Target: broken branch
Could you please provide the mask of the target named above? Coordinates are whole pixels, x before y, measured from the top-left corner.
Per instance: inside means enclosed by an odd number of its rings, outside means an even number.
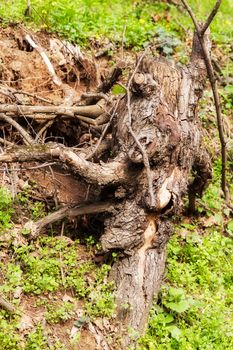
[[[24,229],[28,230],[30,231],[30,235],[32,238],[36,238],[39,234],[43,228],[49,224],[51,224],[67,217],[74,217],[87,214],[91,214],[103,212],[110,212],[114,210],[114,206],[112,202],[100,202],[100,203],[80,205],[71,207],[70,205],[64,207],[51,214],[50,214],[43,218],[37,221],[38,222],[29,221],[24,225]]]
[[[33,147],[24,147],[16,148],[4,153],[0,154],[0,162],[10,163],[15,162],[24,162],[37,161],[42,162],[56,160],[68,166],[75,173],[81,176],[89,183],[100,185],[100,186],[118,184],[126,182],[133,178],[128,173],[126,163],[119,161],[114,161],[110,163],[95,164],[84,159],[69,148],[59,144],[52,144],[37,145],[33,145]]]
[[[13,105],[4,104],[0,105],[0,113],[10,113],[15,114],[18,116],[25,115],[29,115],[37,113],[49,113],[59,115],[73,116],[77,114],[84,116],[95,118],[102,114],[104,111],[101,105],[101,104],[92,105],[86,106],[67,106],[69,107],[61,106],[39,106]]]
[[[212,21],[218,10],[222,0],[217,0],[215,6],[204,25],[202,26],[199,25],[192,10],[186,1],[187,0],[181,0],[187,11],[192,19],[201,46],[206,67],[208,76],[211,86],[213,94],[216,112],[219,137],[221,145],[222,170],[221,177],[221,187],[224,194],[225,200],[228,201],[229,194],[228,192],[226,180],[226,164],[227,160],[226,151],[226,143],[224,134],[222,117],[220,99],[217,86],[217,80],[215,79],[213,66],[212,65],[210,56],[206,47],[204,39],[204,35],[207,29]]]
[[[12,313],[16,311],[14,306],[6,300],[1,295],[0,297],[0,307],[9,312]]]
[[[15,129],[19,131],[19,132],[23,138],[25,142],[25,144],[30,145],[35,144],[35,142],[33,138],[26,132],[26,130],[22,127],[14,120],[9,116],[6,115],[2,113],[0,113],[0,119],[1,119],[12,125]]]

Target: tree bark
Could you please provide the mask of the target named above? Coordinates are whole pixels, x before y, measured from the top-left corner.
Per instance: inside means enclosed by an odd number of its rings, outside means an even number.
[[[122,100],[118,110],[114,136],[115,154],[125,153],[130,165],[140,170],[135,181],[122,186],[124,190],[120,191],[126,194],[118,208],[121,215],[112,215],[105,223],[105,231],[101,239],[103,249],[107,251],[114,249],[123,253],[112,269],[111,276],[117,283],[117,304],[118,316],[121,321],[122,328],[130,326],[140,333],[146,327],[148,314],[153,298],[157,293],[160,287],[164,270],[166,254],[166,244],[172,232],[171,217],[179,212],[183,195],[190,190],[194,196],[201,193],[211,175],[210,165],[208,154],[201,148],[201,127],[198,117],[198,102],[203,92],[206,76],[206,70],[198,38],[194,36],[193,47],[190,63],[185,67],[180,68],[167,60],[146,58],[142,60],[132,82],[131,91],[131,127],[141,145],[146,151],[149,159],[155,200],[154,208],[150,206],[148,187],[148,181],[142,155],[137,144],[127,128],[129,110],[126,99]],[[192,186],[189,182],[192,169],[197,172]],[[207,34],[205,38],[208,49],[211,50]]]

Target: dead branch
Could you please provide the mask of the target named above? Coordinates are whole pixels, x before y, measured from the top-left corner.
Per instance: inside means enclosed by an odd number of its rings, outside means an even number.
[[[81,100],[86,100],[86,105],[90,104],[94,104],[91,102],[94,100],[98,102],[99,100],[103,99],[107,102],[109,102],[109,97],[105,94],[101,92],[90,92],[86,93],[82,93],[80,97],[76,100],[73,102],[76,104],[80,103]]]
[[[33,93],[28,92],[21,90],[17,90],[11,87],[0,87],[0,93],[18,102],[20,102],[16,96],[14,95],[20,94],[29,96],[42,101],[51,104],[55,104],[50,100],[46,99]]]
[[[53,118],[52,120],[45,121],[45,122],[41,128],[38,132],[35,139],[37,141],[41,139],[44,141],[44,137],[42,136],[51,125],[52,127],[53,122]]]
[[[10,90],[3,87],[0,87],[0,94],[1,94],[9,98],[13,101],[17,101],[16,95],[15,97],[14,94],[10,91],[8,91]]]
[[[14,313],[16,311],[15,307],[4,298],[1,295],[0,298],[0,307],[7,311],[11,313]]]
[[[110,163],[95,164],[84,159],[68,147],[66,147],[60,144],[48,143],[50,144],[39,145],[35,145],[27,147],[22,146],[18,148],[12,149],[7,152],[0,154],[0,162],[10,163],[15,162],[26,162],[35,161],[42,162],[56,160],[61,163],[65,164],[75,173],[81,176],[89,183],[96,184],[101,186],[118,184],[126,182],[133,179],[128,172],[126,163],[123,161],[116,160]]]
[[[25,142],[26,145],[30,145],[35,144],[35,140],[27,133],[25,129],[9,116],[5,115],[7,114],[0,113],[0,119],[1,119],[5,121],[11,125],[17,130],[18,130],[22,137]]]
[[[0,105],[0,113],[9,113],[14,114],[18,116],[29,116],[36,113],[44,113],[69,116],[69,117],[73,117],[76,115],[80,115],[95,118],[101,115],[104,111],[103,107],[102,107],[100,101],[97,105],[83,106],[38,106],[14,105],[4,104]],[[52,119],[51,117],[47,119]]]
[[[88,156],[87,154],[86,160],[89,160],[93,158],[93,157],[96,153],[100,146],[109,128],[116,113],[120,100],[118,100],[114,108],[110,118],[103,131],[94,149]]]
[[[218,11],[219,7],[220,7],[221,3],[222,0],[217,0],[215,5],[209,16],[201,30],[200,34],[203,36],[206,31],[210,25]]]
[[[226,142],[224,134],[223,123],[221,111],[220,97],[218,92],[217,81],[215,78],[214,71],[211,60],[210,56],[206,47],[204,39],[204,35],[207,29],[211,23],[218,10],[222,0],[217,0],[215,5],[213,9],[206,22],[202,25],[198,24],[198,23],[192,10],[186,1],[187,0],[181,0],[187,11],[192,19],[198,38],[202,48],[203,56],[205,63],[209,80],[210,82],[213,94],[216,112],[219,137],[221,145],[222,170],[221,179],[221,187],[225,198],[227,202],[229,195],[226,180],[226,164],[227,160],[226,151],[227,153],[226,146]]]
[[[70,205],[64,207],[51,214],[50,214],[43,218],[37,221],[38,222],[29,221],[24,225],[24,229],[25,229],[31,232],[30,233],[31,238],[36,238],[40,233],[43,228],[48,225],[63,219],[66,217],[74,217],[87,214],[91,214],[105,212],[111,212],[114,210],[114,206],[112,202],[99,202],[101,203],[79,205],[71,207]]]
[[[15,144],[5,139],[0,137],[0,143],[4,144],[4,145],[13,147],[14,145]]]
[[[27,0],[27,6],[25,11],[24,14],[26,17],[31,17],[32,12],[31,5],[31,1],[29,0]]]
[[[109,121],[109,115],[108,113],[104,113],[102,114],[98,117],[94,119],[94,118],[85,117],[83,116],[77,115],[76,118],[79,119],[79,120],[89,124],[95,126],[103,125]]]
[[[75,94],[75,90],[68,85],[63,83],[62,81],[57,75],[54,68],[47,55],[44,48],[41,46],[35,43],[35,41],[31,38],[29,34],[26,34],[24,38],[34,49],[38,51],[38,52],[42,58],[46,66],[54,84],[61,88],[64,94],[64,105],[71,105]]]
[[[63,84],[61,80],[57,75],[55,71],[53,66],[44,50],[40,45],[36,44],[34,40],[31,38],[29,34],[27,34],[25,35],[25,39],[31,46],[31,47],[38,51],[38,52],[42,58],[48,70],[49,74],[50,74],[55,85],[62,87]]]
[[[17,172],[25,170],[31,170],[40,169],[46,167],[52,167],[50,166],[55,165],[58,163],[54,162],[49,162],[51,163],[47,163],[36,165],[37,166],[27,167],[14,168],[8,169],[9,174],[10,173],[13,172]],[[5,171],[6,169],[4,168],[0,168],[0,171]],[[13,144],[12,144],[13,146],[15,145]]]
[[[120,64],[114,68],[113,69],[110,73],[108,77],[101,83],[97,89],[97,92],[101,92],[106,93],[109,91],[119,78],[122,74],[122,69],[123,71],[124,65],[122,64]]]

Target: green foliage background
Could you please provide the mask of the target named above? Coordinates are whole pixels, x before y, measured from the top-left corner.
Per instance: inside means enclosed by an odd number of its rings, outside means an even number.
[[[32,18],[25,18],[24,14],[26,7],[26,0],[4,0],[0,6],[0,15],[4,21],[26,21],[35,28],[43,28],[57,32],[82,45],[88,45],[90,38],[101,41],[107,39],[114,41],[116,43],[121,43],[125,26],[125,46],[130,47],[139,48],[145,46],[154,36],[158,28],[162,27],[169,32],[186,34],[185,30],[192,26],[190,18],[184,11],[180,12],[174,5],[170,5],[165,2],[159,1],[147,1],[119,0],[115,1],[107,0],[31,0],[32,14]],[[211,28],[215,40],[217,40],[222,43],[229,42],[233,32],[232,23],[233,4],[231,0],[224,0],[220,10]],[[215,1],[211,0],[200,1],[190,0],[189,3],[193,8],[199,19],[205,18],[210,11]],[[171,19],[168,23],[167,18],[156,19],[156,15],[160,15],[169,12]]]

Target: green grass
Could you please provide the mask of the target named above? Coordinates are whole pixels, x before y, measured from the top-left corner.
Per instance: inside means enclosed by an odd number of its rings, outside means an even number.
[[[158,36],[158,30],[162,29],[169,33],[173,33],[180,38],[184,38],[187,28],[191,27],[191,21],[185,11],[180,12],[177,8],[160,1],[108,0],[72,0],[68,1],[64,0],[32,0],[32,17],[28,18],[24,16],[26,5],[26,0],[7,0],[1,6],[0,15],[5,22],[10,21],[23,21],[34,27],[47,29],[58,33],[81,45],[87,45],[90,39],[94,39],[95,42],[102,43],[107,39],[121,45],[124,31],[124,45],[127,47],[142,48],[152,42],[154,37]],[[230,42],[233,32],[232,27],[231,14],[233,10],[233,3],[229,0],[224,0],[220,10],[212,26],[213,38],[221,43]],[[198,18],[202,19],[206,17],[215,2],[214,0],[202,1],[198,2],[194,0],[190,0],[190,4],[193,8]],[[170,14],[169,20],[166,14]]]
[[[76,298],[85,300],[85,307],[86,313],[90,316],[111,316],[115,306],[113,300],[113,284],[105,280],[110,267],[104,264],[100,267],[91,262],[81,262],[78,254],[79,240],[71,245],[65,240],[59,239],[59,237],[51,237],[45,236],[40,238],[32,244],[14,247],[12,252],[13,256],[11,260],[8,264],[0,263],[1,270],[4,274],[4,282],[0,288],[0,291],[9,296],[17,287],[21,287],[25,294],[32,294],[39,295],[50,292],[53,293],[61,289],[73,290]]]

